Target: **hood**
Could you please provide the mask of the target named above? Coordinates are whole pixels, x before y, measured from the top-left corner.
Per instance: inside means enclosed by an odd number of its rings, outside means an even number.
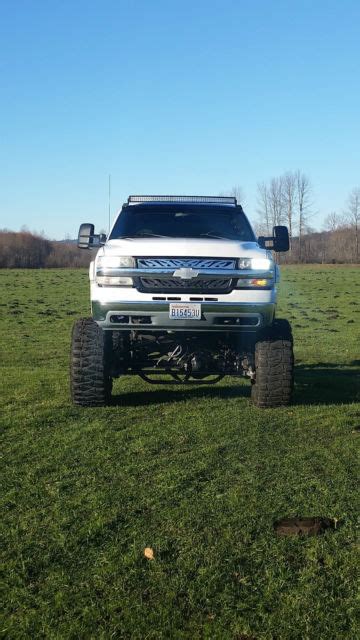
[[[132,238],[127,239],[119,239],[109,240],[104,247],[100,249],[97,255],[130,256],[187,257],[216,257],[220,258],[229,257],[267,257],[269,252],[260,248],[256,242],[242,242],[230,240],[203,238]]]

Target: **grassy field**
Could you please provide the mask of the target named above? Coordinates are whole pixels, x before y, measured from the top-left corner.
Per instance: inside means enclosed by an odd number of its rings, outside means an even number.
[[[70,406],[68,390],[69,337],[74,318],[88,314],[88,282],[84,271],[1,271],[1,371],[2,475],[3,601],[2,638],[30,638],[219,639],[223,640],[357,638],[356,613],[356,529],[359,500],[358,492],[360,428],[359,377],[360,270],[355,267],[322,266],[284,268],[278,316],[290,318],[294,329],[296,357],[296,383],[293,407],[263,411],[250,406],[248,384],[229,378],[216,387],[174,388],[152,387],[134,377],[116,381],[114,407],[85,409]],[[336,518],[337,528],[316,537],[277,537],[272,526],[278,518],[296,515]],[[155,559],[144,558],[145,547],[152,547]]]

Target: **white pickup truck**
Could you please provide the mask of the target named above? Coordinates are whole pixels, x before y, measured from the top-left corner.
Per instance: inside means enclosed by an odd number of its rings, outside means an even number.
[[[92,224],[82,224],[79,231],[78,246],[85,249],[99,249],[89,269],[92,317],[77,320],[73,326],[71,353],[71,393],[74,404],[85,406],[100,406],[110,403],[113,377],[135,374],[154,384],[213,384],[226,375],[248,377],[252,383],[251,398],[258,407],[271,407],[289,404],[293,385],[293,345],[290,324],[285,320],[275,320],[276,292],[279,271],[273,259],[273,251],[288,251],[289,239],[286,227],[274,227],[272,237],[256,237],[241,207],[233,197],[173,196],[130,196],[118,215],[108,236],[96,235]]]

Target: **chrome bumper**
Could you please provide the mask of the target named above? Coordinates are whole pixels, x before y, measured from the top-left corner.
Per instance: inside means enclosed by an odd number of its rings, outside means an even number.
[[[92,313],[94,320],[105,330],[130,330],[165,331],[163,330],[200,332],[215,331],[255,331],[272,323],[275,311],[275,303],[251,303],[215,302],[201,302],[202,320],[175,320],[169,318],[169,302],[163,301],[138,301],[106,302],[92,301]]]

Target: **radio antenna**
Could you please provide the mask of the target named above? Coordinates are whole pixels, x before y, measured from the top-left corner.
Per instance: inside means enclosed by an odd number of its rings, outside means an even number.
[[[109,174],[108,177],[108,234],[110,231],[110,225],[111,207],[111,174]]]

